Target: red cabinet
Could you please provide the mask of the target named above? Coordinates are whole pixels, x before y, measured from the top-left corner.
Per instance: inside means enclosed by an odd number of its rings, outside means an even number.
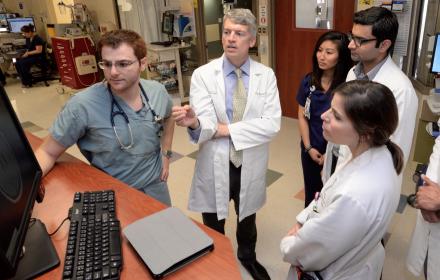
[[[86,36],[80,36],[76,37],[52,37],[52,46],[61,79],[61,83],[64,85],[74,89],[79,89],[87,87],[99,81],[99,75],[95,57],[95,49],[94,44],[90,37]]]

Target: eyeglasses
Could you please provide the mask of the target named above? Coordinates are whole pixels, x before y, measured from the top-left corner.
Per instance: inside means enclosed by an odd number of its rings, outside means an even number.
[[[354,36],[350,31],[347,35],[349,42],[354,41],[354,42],[357,48],[368,42],[375,41],[378,39],[374,38],[368,39],[355,36]]]
[[[102,61],[98,62],[98,66],[102,69],[105,70],[109,70],[112,68],[113,64],[117,70],[123,70],[127,68],[139,60],[128,61],[130,60],[120,60],[122,61],[117,61],[113,62],[109,61]]]

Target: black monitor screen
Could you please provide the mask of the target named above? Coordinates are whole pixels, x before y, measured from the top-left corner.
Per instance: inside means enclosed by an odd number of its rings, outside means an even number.
[[[431,72],[434,73],[440,73],[440,41],[439,36],[440,38],[440,33],[437,33],[435,37],[434,51],[433,52],[431,64]]]
[[[16,268],[26,234],[32,210],[41,178],[41,170],[28,141],[17,118],[4,89],[0,85],[0,223],[1,227],[0,234],[0,269],[2,276],[13,274]]]
[[[168,35],[172,36],[174,32],[174,14],[168,13],[170,12],[165,12],[164,14],[163,12],[162,23],[162,33],[168,34]]]
[[[31,25],[35,26],[34,19],[31,17],[25,17],[21,18],[8,18],[7,20],[10,31],[10,32],[15,33],[21,33],[21,29],[23,26],[33,24]]]

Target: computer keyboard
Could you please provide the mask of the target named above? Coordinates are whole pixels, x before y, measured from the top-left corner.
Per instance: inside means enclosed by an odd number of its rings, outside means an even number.
[[[119,279],[122,266],[122,257],[120,233],[120,223],[116,216],[115,210],[115,196],[114,191],[110,190],[79,193],[75,193],[72,207],[69,211],[70,223],[70,227],[63,273],[63,279],[76,279],[80,280],[105,279]]]

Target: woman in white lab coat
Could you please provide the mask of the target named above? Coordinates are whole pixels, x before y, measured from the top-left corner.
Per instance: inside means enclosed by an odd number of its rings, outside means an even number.
[[[330,109],[322,115],[324,137],[333,143],[347,145],[350,149],[352,156],[344,165],[333,174],[324,186],[321,192],[316,194],[314,201],[297,216],[297,222],[280,243],[284,260],[292,265],[288,279],[298,279],[297,270],[307,271],[310,276],[319,273],[322,279],[357,279],[368,280],[379,279],[385,255],[381,241],[398,203],[400,191],[398,176],[402,169],[403,163],[402,150],[388,139],[396,128],[398,121],[397,106],[392,92],[385,86],[374,82],[364,81],[352,81],[336,87]]]

